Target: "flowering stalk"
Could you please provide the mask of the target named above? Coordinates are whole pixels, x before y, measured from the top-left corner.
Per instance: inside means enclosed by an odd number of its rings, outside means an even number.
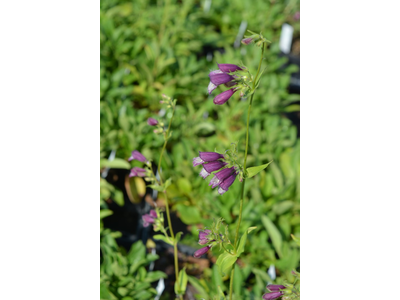
[[[256,75],[253,81],[252,91],[248,108],[247,118],[246,133],[246,143],[244,160],[243,169],[244,174],[246,174],[246,166],[248,150],[249,140],[249,125],[250,115],[252,104],[255,88],[256,90],[256,85],[258,81],[265,49],[265,42],[262,45],[262,52],[257,71]],[[239,236],[239,230],[241,222],[242,216],[243,205],[244,197],[244,189],[245,185],[246,177],[244,177],[242,183],[240,201],[239,217],[235,235],[234,245],[235,253],[237,249],[237,244]],[[229,299],[232,300],[233,285],[234,271],[234,266],[231,271],[230,282],[229,295]]]
[[[173,243],[174,251],[174,263],[176,280],[179,286],[179,278],[178,273],[179,275],[178,260],[177,241],[175,238],[174,232],[172,226],[170,215],[169,207],[168,198],[166,191],[166,189],[163,190],[165,191],[163,191],[166,203],[166,216],[167,214],[168,227],[170,231]],[[160,180],[160,185],[163,185],[163,182],[161,174],[161,163],[164,152],[168,141],[170,137],[170,130],[175,111],[175,101],[172,101],[171,105],[172,109],[172,115],[169,122],[168,128],[166,132],[164,132],[164,144],[162,149],[161,152],[158,164],[158,172]],[[182,295],[179,295],[179,298],[183,300]],[[167,97],[165,96],[163,95],[163,97]]]

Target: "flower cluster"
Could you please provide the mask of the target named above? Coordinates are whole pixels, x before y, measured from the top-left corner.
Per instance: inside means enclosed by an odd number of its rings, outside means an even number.
[[[272,300],[277,299],[283,295],[284,294],[281,290],[285,289],[286,287],[282,285],[267,285],[267,287],[266,287],[270,292],[263,295],[262,298],[265,300]]]
[[[210,82],[208,88],[209,94],[220,85],[224,84],[227,87],[232,87],[237,85],[237,82],[235,80],[238,76],[228,74],[234,72],[243,70],[243,68],[233,64],[218,64],[218,70],[211,71],[209,74]],[[221,93],[214,98],[213,103],[217,105],[221,105],[228,101],[228,99],[239,89],[235,87]]]
[[[208,176],[213,172],[218,171],[211,180],[209,185],[213,188],[218,187],[218,191],[220,195],[224,194],[234,182],[238,173],[234,167],[227,168],[223,168],[229,164],[225,160],[225,156],[221,154],[214,152],[199,152],[199,157],[193,158],[193,165],[194,167],[201,164],[203,168],[200,173],[204,180]]]
[[[157,214],[155,210],[151,210],[149,214],[146,214],[142,216],[143,221],[143,225],[144,227],[148,227],[150,224],[154,224],[156,219],[157,219]]]
[[[205,229],[207,230],[200,231],[199,234],[199,243],[200,245],[204,245],[208,243],[211,243],[215,241],[216,240],[212,238],[211,233],[212,233],[211,230]],[[208,245],[208,246],[202,248],[198,250],[194,253],[194,257],[198,258],[205,254],[211,249],[212,245]]]

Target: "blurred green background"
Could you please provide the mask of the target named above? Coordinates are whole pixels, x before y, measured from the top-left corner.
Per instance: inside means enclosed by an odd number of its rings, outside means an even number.
[[[192,159],[198,155],[198,151],[217,151],[222,153],[229,148],[232,142],[238,142],[240,152],[244,153],[247,101],[240,101],[239,95],[234,95],[225,105],[215,106],[212,99],[224,89],[219,88],[208,96],[209,71],[217,69],[217,63],[244,64],[255,75],[261,50],[253,45],[246,46],[238,43],[242,37],[239,33],[240,24],[247,24],[247,29],[261,33],[272,42],[265,54],[266,69],[254,98],[251,116],[248,167],[274,161],[269,167],[246,183],[242,230],[250,226],[258,226],[249,236],[245,251],[240,260],[240,267],[236,266],[234,292],[241,299],[260,299],[268,282],[282,283],[286,280],[293,281],[292,269],[300,270],[300,249],[290,235],[300,236],[300,214],[299,183],[300,153],[298,129],[287,116],[300,111],[299,94],[289,94],[288,89],[291,73],[298,71],[298,66],[281,67],[287,63],[287,58],[280,56],[279,41],[282,25],[286,23],[294,27],[294,40],[300,41],[300,25],[296,14],[299,10],[299,1],[244,1],[240,0],[220,1],[186,1],[101,0],[100,7],[100,147],[101,167],[108,166],[127,170],[134,165],[126,162],[132,150],[140,150],[149,160],[158,161],[163,141],[145,121],[150,117],[169,120],[170,114],[163,114],[159,102],[163,93],[177,99],[177,109],[172,125],[172,134],[162,164],[164,178],[172,177],[173,183],[168,190],[172,209],[192,234],[186,234],[181,243],[198,249],[198,229],[212,224],[213,219],[223,217],[233,233],[239,209],[238,200],[240,185],[238,179],[222,197],[208,186],[210,177],[204,180],[198,175],[202,167],[193,168]],[[101,223],[101,299],[155,299],[154,281],[167,276],[159,271],[148,272],[148,264],[161,258],[153,254],[147,254],[144,246],[138,241],[129,251],[117,245],[114,239],[121,235],[108,229]],[[219,284],[225,292],[229,284],[218,277],[216,268],[212,267],[192,276],[188,282],[197,290],[196,299],[213,299]],[[101,220],[112,214],[108,204],[111,200],[122,206],[125,200],[120,189],[101,178]],[[139,196],[144,192],[142,179],[130,179],[132,202],[144,201]],[[276,278],[271,278],[267,271],[273,265],[276,271]],[[116,158],[113,163],[105,161],[113,151]],[[160,299],[173,299],[173,295],[164,294]],[[213,250],[213,256],[218,255],[218,249]]]

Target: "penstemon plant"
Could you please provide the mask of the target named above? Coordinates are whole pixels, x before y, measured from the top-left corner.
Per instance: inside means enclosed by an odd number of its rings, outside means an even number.
[[[219,232],[223,222],[222,217],[214,223],[211,229],[206,229],[199,232],[199,245],[207,245],[194,253],[194,257],[199,257],[209,251],[212,247],[219,245],[224,251],[219,256],[216,262],[222,275],[227,276],[230,270],[229,300],[233,299],[234,266],[239,257],[243,253],[248,234],[257,227],[248,227],[239,239],[239,233],[243,210],[245,182],[266,168],[271,162],[259,166],[247,167],[247,157],[249,145],[249,132],[250,116],[254,94],[259,84],[262,75],[265,69],[261,70],[265,50],[269,41],[259,34],[249,31],[252,35],[246,37],[242,41],[243,44],[248,45],[252,43],[261,48],[261,56],[255,77],[252,75],[244,65],[239,66],[234,64],[218,64],[218,70],[211,71],[209,74],[210,82],[208,88],[209,95],[219,86],[224,85],[230,89],[219,94],[214,98],[213,103],[217,105],[222,105],[228,101],[236,92],[240,91],[240,96],[245,99],[250,98],[248,106],[246,130],[245,150],[243,163],[239,162],[236,142],[232,144],[232,149],[227,150],[224,154],[213,152],[199,152],[199,157],[193,158],[193,166],[203,165],[200,174],[204,179],[213,173],[213,177],[210,181],[209,185],[213,188],[218,187],[218,191],[220,195],[225,194],[238,176],[241,183],[241,188],[239,206],[239,214],[233,241],[232,243],[229,237],[228,227],[226,225],[223,233]],[[299,299],[299,293],[294,284],[288,285],[271,285],[267,286],[268,293],[264,294],[263,299],[268,300],[277,299],[281,297],[285,299]],[[226,299],[222,292],[218,299]],[[298,278],[300,273],[292,273]]]
[[[265,70],[262,66],[265,51],[269,42],[266,38],[259,34],[249,31],[252,34],[241,41],[246,45],[253,44],[261,48],[261,55],[255,76],[244,65],[226,64],[218,64],[218,69],[209,73],[210,82],[208,86],[209,95],[220,86],[224,85],[229,89],[215,96],[213,103],[217,105],[223,105],[238,91],[242,99],[249,99],[247,114],[245,145],[243,156],[238,149],[238,142],[231,143],[231,148],[222,153],[214,151],[200,152],[198,157],[193,158],[193,167],[202,166],[200,176],[204,179],[211,176],[209,184],[213,189],[217,188],[219,194],[223,196],[237,179],[242,183],[239,195],[239,213],[234,234],[230,234],[228,227],[224,222],[223,218],[217,218],[209,229],[204,229],[199,232],[199,244],[203,246],[192,255],[197,258],[205,254],[214,247],[219,246],[221,253],[215,262],[223,278],[229,278],[229,291],[227,296],[219,289],[219,294],[216,299],[240,299],[233,296],[233,286],[235,274],[235,264],[245,249],[247,237],[256,227],[250,225],[240,236],[240,228],[244,203],[244,193],[246,181],[265,169],[273,161],[257,166],[247,167],[247,161],[249,145],[249,128],[253,99],[260,82],[261,77]],[[167,129],[162,122],[152,118],[147,119],[148,125],[155,127],[154,133],[163,134],[164,142],[159,158],[157,174],[154,174],[151,162],[137,150],[133,151],[129,161],[136,160],[144,163],[144,168],[136,167],[132,168],[129,177],[136,176],[145,178],[150,183],[149,187],[163,193],[166,202],[165,213],[168,223],[168,227],[164,228],[164,217],[161,209],[157,207],[148,214],[143,216],[143,226],[154,225],[154,231],[163,233],[155,235],[154,239],[161,240],[173,246],[174,250],[174,265],[176,278],[175,285],[175,295],[182,300],[185,293],[188,277],[184,268],[179,271],[177,246],[181,236],[181,232],[174,234],[171,222],[168,199],[167,189],[171,184],[171,178],[164,181],[161,170],[162,157],[171,134],[171,126],[175,111],[176,101],[163,94],[162,104],[166,104],[168,108],[173,111]],[[266,286],[267,292],[261,297],[265,300],[271,300],[275,299],[290,300],[299,299],[300,293],[296,285],[300,278],[300,273],[293,270],[292,274],[297,278],[293,284],[275,285],[270,284]]]

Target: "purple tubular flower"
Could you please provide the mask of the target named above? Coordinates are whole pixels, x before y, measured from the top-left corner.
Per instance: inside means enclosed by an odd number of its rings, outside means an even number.
[[[218,64],[218,66],[221,71],[225,73],[238,71],[239,70],[243,70],[242,68],[236,65],[232,64]]]
[[[241,41],[243,44],[248,45],[253,41],[253,38],[249,37],[249,38],[242,39]]]
[[[207,246],[196,251],[195,252],[193,256],[196,258],[198,258],[207,253],[211,247],[211,245]]]
[[[146,170],[142,168],[137,167],[133,167],[135,168],[132,168],[130,172],[129,177],[145,177],[146,175]]]
[[[280,291],[281,289],[285,289],[286,287],[282,285],[267,285],[266,287],[269,291],[274,292]]]
[[[149,214],[146,214],[142,216],[143,221],[143,225],[144,227],[148,227],[149,225],[154,223],[156,218],[157,218],[157,213],[153,210],[151,210]]]
[[[227,178],[235,171],[234,167],[230,167],[232,168],[226,168],[216,173],[215,174],[215,175],[211,180],[209,184],[210,186],[211,184],[213,189],[214,188]]]
[[[134,150],[131,155],[131,157],[129,157],[128,161],[135,160],[137,160],[143,162],[147,162],[147,160],[139,151],[135,150]]]
[[[207,162],[215,161],[219,159],[223,159],[224,157],[223,155],[215,152],[200,152],[199,150],[199,157],[197,157],[193,158],[193,165],[194,167],[200,164],[203,164]]]
[[[199,234],[199,243],[200,245],[204,245],[204,244],[208,243],[208,239],[207,237],[210,232],[211,234],[211,230],[207,230],[207,229],[203,231],[200,231]]]
[[[232,89],[230,89],[221,93],[214,98],[213,103],[217,105],[221,105],[228,101],[229,99],[236,91],[233,87]]]
[[[200,172],[200,176],[202,176],[204,180],[207,176],[208,176],[213,172],[218,170],[224,167],[227,163],[216,160],[218,161],[214,161],[207,163],[205,163],[204,162],[202,171]]]
[[[234,78],[234,77],[228,74],[222,72],[220,73],[215,73],[215,71],[213,71],[209,73],[209,75],[211,83],[212,83],[217,86],[223,84],[227,83],[235,79]],[[219,71],[218,69],[217,71]]]
[[[228,177],[229,178],[224,179],[219,185],[218,191],[220,195],[221,195],[228,191],[229,187],[232,185],[236,178],[237,174],[236,172],[232,174]]]
[[[273,293],[268,293],[263,295],[262,298],[265,300],[273,300],[278,298],[282,296],[284,294],[281,292],[271,292]]]
[[[158,123],[158,121],[153,118],[148,118],[147,122],[148,124],[148,125],[152,126],[156,126]]]

